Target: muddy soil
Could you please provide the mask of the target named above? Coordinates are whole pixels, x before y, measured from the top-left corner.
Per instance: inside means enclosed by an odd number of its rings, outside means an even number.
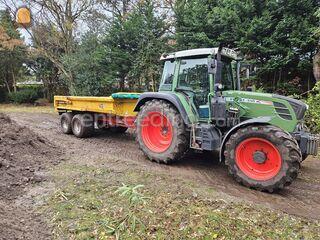
[[[50,230],[45,221],[40,215],[35,212],[30,200],[26,198],[28,190],[37,184],[46,180],[45,168],[49,165],[58,163],[56,147],[50,143],[45,137],[38,135],[27,128],[19,125],[7,116],[0,113],[0,234],[0,239],[49,239],[50,235]]]
[[[168,174],[193,181],[199,182],[216,191],[221,195],[236,201],[243,201],[254,204],[257,204],[282,211],[286,213],[304,217],[310,219],[320,219],[320,159],[310,158],[305,161],[302,166],[301,172],[297,180],[290,186],[278,193],[270,194],[251,190],[239,185],[228,175],[226,167],[222,164],[218,164],[216,155],[206,154],[189,154],[186,158],[179,162],[172,165],[161,165],[149,162],[140,150],[134,139],[134,133],[130,131],[124,134],[114,134],[107,131],[98,131],[94,137],[87,139],[78,139],[71,135],[65,135],[60,132],[59,125],[59,116],[52,114],[11,113],[10,116],[21,125],[27,126],[37,134],[44,137],[63,150],[71,163],[81,165],[91,165],[108,168],[121,169],[137,168],[156,173]]]

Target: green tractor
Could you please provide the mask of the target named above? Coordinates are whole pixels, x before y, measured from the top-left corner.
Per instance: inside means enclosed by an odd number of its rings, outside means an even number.
[[[317,137],[309,133],[303,123],[303,119],[308,106],[303,102],[287,97],[274,94],[258,93],[250,91],[240,91],[240,62],[235,51],[219,47],[188,50],[167,54],[163,54],[161,58],[164,62],[164,68],[159,91],[142,93],[134,110],[139,113],[136,120],[137,140],[142,150],[150,160],[160,163],[170,163],[181,159],[190,148],[202,151],[219,151],[220,161],[225,162],[231,174],[237,182],[254,189],[272,192],[291,184],[298,174],[301,162],[309,155],[318,155],[318,141]],[[237,71],[232,68],[232,63],[236,63]]]

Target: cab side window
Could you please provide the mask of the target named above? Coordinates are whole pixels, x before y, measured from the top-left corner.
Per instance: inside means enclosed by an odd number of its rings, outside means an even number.
[[[166,61],[164,65],[163,73],[161,81],[160,90],[170,90],[172,89],[173,77],[174,79],[175,62],[173,61]]]

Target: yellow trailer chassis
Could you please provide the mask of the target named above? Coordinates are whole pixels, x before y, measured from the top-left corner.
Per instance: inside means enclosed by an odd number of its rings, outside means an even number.
[[[117,126],[134,127],[134,122],[137,114],[134,110],[136,104],[139,97],[139,93],[116,93],[109,97],[94,97],[72,96],[54,96],[54,106],[55,110],[61,114],[65,112],[82,113],[88,113],[95,114],[96,118],[101,122],[103,122],[111,126]]]

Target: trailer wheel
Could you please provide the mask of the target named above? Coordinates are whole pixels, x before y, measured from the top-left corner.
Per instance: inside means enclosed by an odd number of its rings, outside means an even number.
[[[160,163],[169,163],[182,158],[188,148],[188,135],[182,118],[180,114],[176,109],[176,108],[169,103],[162,100],[153,100],[143,104],[137,117],[137,141],[140,147],[150,160]]]
[[[109,128],[111,132],[116,133],[125,133],[126,132],[128,128],[127,127],[117,126],[115,127],[111,127]]]
[[[66,112],[61,115],[60,122],[61,129],[64,134],[71,134],[72,132],[72,119],[74,114],[70,112]]]
[[[72,120],[72,131],[75,136],[79,138],[84,138],[88,137],[92,135],[94,131],[94,125],[93,116],[90,114],[78,114],[74,116]]]
[[[274,126],[268,125],[254,125],[241,128],[230,137],[226,144],[224,153],[225,157],[225,162],[228,167],[230,174],[234,177],[236,181],[246,186],[262,191],[272,192],[283,188],[288,185],[290,185],[297,176],[300,167],[300,163],[302,158],[300,149],[295,139],[289,134]]]

